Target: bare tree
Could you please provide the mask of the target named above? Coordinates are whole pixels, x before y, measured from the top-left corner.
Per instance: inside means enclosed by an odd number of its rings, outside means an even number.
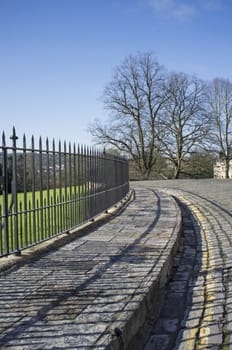
[[[144,178],[149,178],[151,171],[155,168],[157,158],[160,153],[160,142],[157,136],[157,120],[165,101],[164,88],[164,76],[162,67],[159,65],[152,53],[147,53],[128,57],[116,70],[113,79],[106,87],[104,93],[104,104],[111,114],[111,118],[104,124],[97,120],[89,129],[96,142],[110,145],[115,147],[122,152],[127,154],[135,163],[140,172]]]
[[[165,111],[161,123],[160,140],[162,143],[164,153],[174,167],[174,172],[173,177],[177,179],[180,175],[181,171],[182,162],[187,155],[192,151],[195,146],[202,145],[209,130],[208,117],[205,111],[205,93],[203,83],[198,79],[194,77],[190,77],[182,73],[172,73],[167,77],[166,86],[166,94],[168,95],[168,99],[165,104]]]
[[[221,157],[225,162],[225,174],[226,178],[229,178],[229,163],[232,158],[232,82],[228,80],[218,78],[213,80],[209,87],[208,92],[208,101],[213,123],[212,137],[212,141],[216,149],[220,153]]]

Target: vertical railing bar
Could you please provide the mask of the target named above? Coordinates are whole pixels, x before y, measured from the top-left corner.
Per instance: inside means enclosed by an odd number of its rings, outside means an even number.
[[[4,243],[3,228],[2,230],[3,226],[2,221],[4,220],[1,220],[5,218],[4,217],[2,211],[2,206],[0,203],[0,255],[3,255],[4,253]]]
[[[109,187],[110,181],[111,180],[107,175],[110,171],[110,156],[106,154],[105,156],[106,164],[106,170],[105,168],[106,176],[106,186],[107,196],[106,207],[107,209],[110,205],[109,206],[110,200],[110,194],[111,196],[109,189],[110,191],[110,185]],[[111,175],[112,177],[112,174]]]
[[[92,200],[91,198],[92,204],[92,215],[94,218],[95,214],[95,196],[96,180],[96,175],[95,158],[95,154],[92,146],[91,149],[91,170],[92,186],[92,191],[91,189],[92,195]]]
[[[45,236],[47,239],[48,235],[48,222],[47,217],[48,219],[48,213],[49,209],[47,203],[47,198],[45,195],[43,203],[44,211],[44,230]]]
[[[95,176],[94,159],[93,150],[91,146],[90,151],[90,168],[89,172],[90,180],[91,191],[90,189],[91,195],[90,201],[91,207],[91,217],[93,220],[94,214],[94,204],[95,186]]]
[[[62,192],[62,203],[61,201],[62,205],[62,209],[63,225],[63,231],[67,230],[66,229],[66,203],[65,194],[66,193]]]
[[[72,200],[72,190],[73,192],[72,185],[72,157],[71,144],[69,141],[69,154],[68,158],[69,162],[68,167],[68,177],[69,195],[69,227],[73,226],[73,222],[72,207],[73,209]]]
[[[68,215],[67,200],[68,202],[67,195],[68,194],[67,187],[67,154],[66,141],[64,141],[64,203],[64,210],[65,214],[63,220],[64,218],[64,227],[65,231],[67,229]]]
[[[83,194],[82,200],[83,210],[83,219],[85,222],[86,218],[86,191],[85,174],[85,159],[84,146],[82,145],[82,174],[81,179],[82,177]]]
[[[8,218],[9,220],[8,205],[8,171],[7,166],[8,160],[8,156],[5,138],[5,134],[3,131],[2,138],[2,158],[3,156],[2,162],[2,166],[3,186],[3,190],[2,188],[3,196],[3,209],[4,215],[3,213],[4,221],[4,248],[6,254],[9,254],[9,223]]]
[[[59,203],[60,223],[60,232],[64,231],[63,230],[63,224],[62,207],[62,189],[63,185],[62,176],[62,158],[61,145],[61,141],[59,140],[58,148],[59,160]]]
[[[96,209],[95,213],[97,213],[98,208],[100,208],[100,205],[97,204],[101,202],[98,202],[98,197],[99,199],[98,193],[100,190],[101,184],[100,186],[99,177],[99,163],[98,150],[93,151],[95,152],[95,170],[96,172],[95,177],[96,181],[95,188],[95,201],[94,205]]]
[[[110,179],[109,189],[114,188],[115,182],[114,164],[113,160],[114,156],[112,155],[110,155],[110,174],[112,171],[112,177]],[[111,192],[110,201],[110,206],[114,204],[115,202],[115,189],[114,189],[112,194],[112,191],[109,192]]]
[[[95,151],[96,165],[96,185],[95,198],[95,202],[96,212],[99,208],[101,212],[102,210],[101,203],[101,199],[98,193],[102,190],[100,182],[100,166],[99,155],[99,151],[97,150]]]
[[[107,209],[105,209],[105,204],[104,206],[105,200],[105,178],[103,170],[103,152],[99,150],[99,157],[100,171],[100,175],[102,183],[102,208],[106,213],[107,211]]]
[[[87,218],[89,220],[91,218],[90,209],[90,185],[89,168],[90,155],[89,152],[89,148],[87,145],[86,150],[86,170],[85,177],[87,184],[87,201],[86,199],[87,205],[87,211],[88,215]]]
[[[17,190],[17,153],[16,142],[18,138],[16,134],[15,128],[13,126],[13,133],[11,137],[10,137],[12,141],[12,188],[13,209],[14,223],[14,250],[16,255],[20,255],[19,243],[18,230],[18,211]]]
[[[101,167],[100,158],[100,150],[98,150],[96,151],[97,155],[97,179],[99,180],[97,180],[99,184],[99,186],[97,190],[97,196],[96,200],[99,204],[98,205],[99,209],[100,207],[102,212],[103,209],[102,208],[102,203],[101,205],[102,201],[102,195],[99,193],[102,192],[102,180],[100,174],[101,176],[101,170],[100,165]]]
[[[32,136],[31,142],[32,160],[32,204],[32,209],[31,207],[32,213],[32,227],[31,238],[31,242],[34,244],[36,241],[36,225],[35,208],[36,204],[35,203],[35,182],[36,178],[35,169],[35,149],[34,140],[34,136]]]
[[[56,212],[57,224],[56,222],[57,226],[57,229],[59,233],[63,231],[61,230],[60,229],[60,206],[59,195],[57,192],[56,203],[57,203]]]
[[[51,225],[50,234],[52,237],[55,233],[56,235],[56,231],[54,231],[54,206],[53,193],[52,195],[50,191],[50,206],[49,208],[51,209],[50,214],[50,219]]]
[[[76,145],[74,142],[73,149],[73,177],[74,195],[74,222],[76,223],[78,222],[77,209],[77,171],[76,166],[77,168],[76,159],[77,156],[76,151]]]
[[[38,228],[37,227],[38,232],[38,236],[39,240],[43,240],[44,239],[43,220],[43,162],[42,143],[42,139],[40,136],[39,141],[39,194],[40,192],[39,199],[40,197],[39,206],[40,218]]]
[[[104,189],[105,193],[104,200],[104,208],[107,213],[107,202],[108,194],[107,190],[108,192],[107,183],[107,171],[108,171],[107,167],[106,152],[104,148],[102,156],[102,161],[103,165],[102,168],[104,183]]]
[[[81,169],[82,173],[81,175],[83,191],[82,201],[83,213],[83,219],[85,222],[86,218],[86,192],[85,175],[85,152],[84,145],[81,145]]]
[[[111,156],[111,170],[113,173],[113,175],[111,181],[111,186],[114,187],[117,183],[117,179],[116,175],[117,175],[115,170],[117,165],[116,158],[115,156]],[[116,203],[117,201],[117,193],[115,189],[113,192],[113,196],[111,196],[111,204]]]
[[[28,225],[29,239],[29,243],[31,246],[32,242],[32,233],[31,235],[32,231],[32,211],[31,207],[32,207],[31,203],[31,199],[29,199],[28,204],[28,208],[29,218]]]
[[[40,228],[39,230],[40,222],[40,205],[39,198],[36,198],[36,211],[35,209],[36,217],[36,223],[37,233],[36,237],[37,235],[36,239],[37,237],[37,242],[40,242],[41,241]]]
[[[4,253],[4,223],[3,225],[4,220],[3,207],[2,208],[3,202],[4,201],[1,201],[0,206],[0,255],[3,255]],[[3,200],[3,192],[4,184],[4,180],[2,172],[2,156],[0,159],[1,168],[0,166],[0,197],[1,195]],[[2,144],[0,147],[1,153],[2,155]]]
[[[81,198],[82,192],[81,175],[81,165],[80,150],[80,146],[78,143],[78,148],[77,152],[78,152],[77,164],[78,168],[77,168],[78,186],[78,223],[82,222],[81,221],[82,203]]]
[[[84,174],[84,167],[83,150],[83,146],[81,143],[80,148],[80,152],[79,156],[80,164],[80,175],[81,191],[80,204],[81,202],[80,208],[81,206],[81,221],[85,221],[85,202],[84,198],[85,194],[85,190],[84,179],[83,180]]]
[[[83,155],[84,165],[83,163],[84,169],[83,167],[84,173],[83,177],[84,185],[84,195],[85,211],[85,220],[89,219],[88,218],[87,200],[87,191],[86,170],[87,157],[86,156],[86,146],[84,146],[83,153],[84,151]]]
[[[28,237],[27,216],[27,212],[28,208],[27,203],[27,190],[28,192],[27,183],[27,156],[26,141],[26,137],[24,133],[23,138],[23,174],[24,172],[23,181],[23,207],[24,215],[23,219],[24,223],[24,236],[25,246],[28,246],[29,242]]]
[[[84,176],[85,182],[84,180],[85,184],[85,204],[86,220],[90,219],[89,218],[88,205],[88,197],[87,199],[88,193],[88,187],[87,170],[87,163],[88,159],[87,152],[87,147],[85,144],[84,149]]]
[[[98,194],[97,196],[97,200],[99,204],[99,206],[101,209],[102,212],[104,210],[103,206],[103,202],[104,194],[101,192],[103,192],[103,188],[104,188],[102,172],[101,168],[102,164],[101,157],[100,148],[97,152],[98,164],[98,178],[101,183],[100,186],[100,190],[101,194]]]
[[[94,157],[92,147],[90,147],[90,168],[89,172],[90,182],[90,190],[91,198],[90,196],[91,213],[91,219],[94,219],[94,200],[95,178],[94,160]]]
[[[81,177],[83,192],[82,199],[81,197],[82,203],[82,220],[85,221],[86,219],[86,199],[85,201],[86,195],[86,190],[85,177],[84,179],[85,173],[85,164],[84,151],[84,147],[82,144],[81,149]]]
[[[91,202],[91,188],[92,190],[91,183],[91,153],[90,148],[91,147],[87,146],[87,174],[88,192],[88,219],[91,219],[92,221]]]
[[[98,179],[99,187],[97,191],[97,197],[96,201],[97,200],[99,204],[99,208],[101,208],[101,212],[103,210],[102,203],[102,194],[100,194],[102,191],[103,187],[102,183],[103,183],[101,175],[101,167],[100,154],[100,150],[97,150],[97,167]]]
[[[46,220],[47,224],[46,238],[50,237],[51,233],[51,229],[50,210],[50,162],[49,145],[49,141],[47,137],[46,142],[46,180],[47,204],[47,216]]]
[[[9,209],[9,229],[10,227],[9,231],[10,235],[9,240],[9,248],[11,253],[15,251],[14,244],[14,225],[12,212]]]
[[[85,201],[85,194],[86,196],[85,189],[84,172],[84,148],[82,144],[81,147],[81,174],[82,190],[82,195],[81,199],[82,207],[82,220],[84,221],[86,220],[86,216]]]
[[[96,199],[97,183],[97,159],[96,152],[93,147],[92,149],[93,159],[93,180],[94,178],[93,183],[93,209],[94,215],[96,214],[98,207],[96,205]]]
[[[52,148],[53,166],[53,214],[54,212],[53,219],[53,230],[56,235],[57,233],[57,217],[56,212],[57,208],[56,195],[56,158],[55,145],[55,141],[53,138]]]
[[[97,152],[97,173],[99,186],[97,190],[97,196],[96,200],[98,201],[99,205],[99,207],[101,208],[101,212],[103,210],[102,207],[101,202],[102,204],[102,195],[100,194],[102,191],[102,185],[101,170],[100,153],[100,152],[99,148],[96,152]]]
[[[87,195],[88,201],[87,199],[88,209],[88,220],[91,219],[91,202],[90,204],[91,199],[90,195],[91,193],[91,189],[90,176],[89,171],[90,173],[90,149],[88,145],[87,148],[87,158],[86,167],[87,167],[86,171],[87,187]]]

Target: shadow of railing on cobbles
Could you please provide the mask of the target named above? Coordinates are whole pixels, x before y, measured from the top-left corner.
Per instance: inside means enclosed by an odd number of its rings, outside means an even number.
[[[45,349],[47,342],[54,343],[55,349],[64,348],[64,344],[59,347],[58,337],[62,344],[64,335],[69,339],[65,349],[77,349],[83,347],[82,342],[91,343],[93,339],[98,339],[107,328],[113,319],[117,318],[117,313],[123,305],[124,300],[128,295],[128,290],[133,297],[136,280],[134,276],[123,281],[119,275],[118,284],[111,286],[109,274],[107,278],[107,271],[111,269],[113,265],[125,260],[129,264],[135,264],[143,266],[144,260],[137,256],[139,243],[153,230],[159,220],[161,212],[160,196],[153,192],[157,199],[157,207],[156,214],[153,220],[134,242],[125,248],[121,249],[122,245],[119,243],[115,245],[116,254],[111,259],[107,259],[92,272],[95,254],[88,256],[83,255],[71,261],[64,256],[61,264],[55,259],[57,250],[43,255],[41,263],[37,268],[38,260],[27,264],[30,268],[31,276],[24,275],[28,282],[28,291],[20,290],[20,285],[15,285],[15,290],[11,290],[8,296],[1,292],[1,304],[8,304],[8,311],[2,317],[3,321],[0,327],[2,335],[0,342],[1,347],[7,346],[10,350],[19,345],[22,349],[33,349],[32,345],[38,343],[40,347]],[[47,258],[48,254],[54,254],[54,275],[50,272]],[[81,262],[86,265],[86,272],[82,282],[78,281]],[[35,290],[30,287],[30,282],[35,279],[42,279],[42,285],[38,286]],[[149,252],[158,260],[160,255],[156,248],[149,248]],[[11,308],[11,300],[19,296],[19,304]],[[86,314],[70,324],[69,319],[75,319],[84,309]],[[64,286],[62,278],[63,273],[70,276]],[[109,303],[108,299],[111,294],[113,302]],[[59,330],[54,336],[54,327]],[[88,321],[89,313],[94,316]],[[22,293],[23,298],[21,300],[19,294]],[[4,286],[7,288],[7,278]],[[17,269],[13,272],[17,275]],[[105,273],[106,277],[101,279]],[[106,309],[106,299],[108,304]],[[131,305],[132,310],[135,305]],[[76,280],[72,278],[76,276]]]

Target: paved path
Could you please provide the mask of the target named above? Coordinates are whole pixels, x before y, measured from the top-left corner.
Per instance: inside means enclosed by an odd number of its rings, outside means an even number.
[[[222,350],[232,349],[232,210],[232,181],[223,182],[214,180],[209,182],[205,181],[184,181],[180,182],[170,181],[166,183],[161,182],[142,184],[147,187],[156,188],[165,186],[165,191],[175,196],[181,203],[183,218],[183,235],[178,258],[171,281],[167,286],[164,305],[158,321],[150,319],[143,334],[144,342],[139,348],[147,350],[157,349],[162,350],[198,350],[203,349]]]
[[[2,272],[0,280],[0,349],[22,350],[69,349],[113,349],[126,348],[134,335],[142,325],[153,307],[154,301],[159,299],[159,292],[164,286],[171,268],[172,258],[176,252],[180,228],[180,213],[175,201],[169,195],[152,189],[138,188],[134,199],[120,214],[115,216],[108,222],[85,235],[77,238],[65,245],[39,256],[34,260]]]
[[[0,350],[89,349],[178,350],[232,350],[232,181],[199,180],[195,181],[185,181],[163,181],[132,183],[136,190],[136,198],[118,215],[114,216],[110,221],[84,236],[77,237],[67,244],[44,254],[34,260],[1,273],[0,286]],[[179,235],[180,213],[178,208],[182,208],[183,230]],[[172,262],[173,266],[170,280],[164,289]],[[176,198],[177,204],[171,196]]]

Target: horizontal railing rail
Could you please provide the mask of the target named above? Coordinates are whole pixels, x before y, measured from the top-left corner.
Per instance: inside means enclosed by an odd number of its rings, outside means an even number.
[[[13,128],[12,145],[7,145],[5,133],[2,134],[2,144],[0,148],[0,256],[8,255],[12,253],[19,254],[26,248],[65,232],[69,231],[88,221],[117,203],[126,196],[129,190],[128,162],[125,158],[107,154],[87,146],[73,145],[64,142],[63,147],[59,141],[57,150],[53,139],[51,148],[47,139],[45,148],[42,147],[42,138],[39,139],[39,147],[35,147],[34,137],[32,135],[30,148],[27,146],[25,134],[23,138],[22,145],[18,146],[15,128]]]

